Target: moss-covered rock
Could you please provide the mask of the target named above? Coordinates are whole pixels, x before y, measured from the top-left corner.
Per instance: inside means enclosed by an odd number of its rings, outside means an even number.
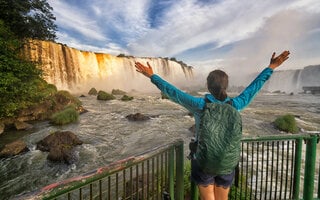
[[[90,95],[96,96],[98,93],[96,89],[95,88],[91,88],[88,93]]]
[[[284,115],[277,118],[274,122],[276,128],[282,131],[293,133],[297,133],[299,130],[297,126],[296,121],[294,116],[290,114],[286,114],[288,115]]]
[[[101,91],[98,92],[97,99],[100,100],[112,100],[117,98],[115,96],[104,91],[99,90]]]
[[[111,94],[116,95],[125,95],[126,93],[126,92],[119,89],[112,89],[112,90]]]
[[[122,95],[124,96],[120,99],[123,101],[130,101],[134,99],[132,96]]]

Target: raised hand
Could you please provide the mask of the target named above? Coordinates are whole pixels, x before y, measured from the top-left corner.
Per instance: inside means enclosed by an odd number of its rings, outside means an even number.
[[[273,53],[271,58],[269,67],[272,69],[274,69],[280,66],[283,62],[289,58],[288,55],[289,57],[290,52],[288,51],[283,51],[279,56],[275,57],[276,52],[275,54],[275,52]]]
[[[153,70],[151,66],[150,66],[148,62],[147,63],[148,66],[146,66],[142,64],[139,62],[135,62],[136,71],[140,73],[141,73],[147,77],[151,77],[153,74]]]

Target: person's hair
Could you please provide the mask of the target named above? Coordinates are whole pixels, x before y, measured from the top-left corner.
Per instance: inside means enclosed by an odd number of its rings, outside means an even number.
[[[211,72],[210,72],[207,78],[207,86],[210,93],[217,99],[221,101],[225,100],[226,97],[227,99],[227,92],[226,92],[228,85],[228,76],[224,71],[220,70],[215,70]]]

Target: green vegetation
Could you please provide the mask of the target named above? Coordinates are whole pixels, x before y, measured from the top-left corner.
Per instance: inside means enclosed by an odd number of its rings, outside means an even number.
[[[191,192],[191,182],[190,178],[191,174],[191,163],[189,160],[186,162],[184,162],[184,192],[185,196],[190,196]]]
[[[297,126],[296,121],[293,115],[287,114],[288,115],[281,116],[277,118],[274,122],[274,123],[276,127],[277,128],[282,131],[293,133],[297,133],[299,130]]]
[[[252,189],[247,185],[247,181],[245,176],[240,176],[238,182],[239,180],[238,185],[237,187],[234,183],[232,186],[231,186],[229,194],[229,199],[238,199],[243,200],[250,199],[252,191]]]
[[[55,32],[56,26],[53,24],[55,19],[51,12],[52,9],[46,1],[47,0],[27,0],[23,1],[19,0],[14,0],[10,1],[4,0],[0,0],[0,86],[0,119],[8,117],[16,117],[20,110],[24,109],[42,102],[56,91],[55,86],[48,84],[42,78],[42,71],[37,68],[35,63],[30,62],[21,56],[22,52],[21,51],[25,40],[30,38],[45,39],[51,40],[55,38]]]
[[[56,37],[55,32],[57,28],[55,24],[55,17],[52,13],[52,7],[48,4],[46,0],[0,0],[0,18],[4,23],[13,33],[17,38],[22,39],[30,38],[34,39],[47,40],[54,40]]]
[[[23,59],[19,55],[19,50],[21,43],[13,34],[4,24],[0,19],[0,22],[0,94],[0,118],[7,117],[11,117],[16,115],[18,111],[24,108],[31,106],[35,103],[41,101],[49,95],[56,89],[54,86],[50,85],[44,81],[41,77],[41,71],[36,68],[35,64]]]
[[[74,105],[69,105],[63,110],[59,112],[54,114],[51,119],[51,123],[55,124],[56,125],[63,125],[71,123],[76,122],[79,120],[79,114],[76,109],[76,106]]]
[[[113,95],[103,91],[99,91],[97,97],[98,100],[111,100],[116,99],[114,95],[113,97]]]

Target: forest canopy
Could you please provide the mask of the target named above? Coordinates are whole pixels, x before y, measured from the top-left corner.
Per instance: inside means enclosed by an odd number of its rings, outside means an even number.
[[[52,41],[56,39],[56,34],[55,34],[57,27],[55,24],[55,17],[52,12],[53,8],[48,4],[46,0],[0,0],[0,18],[9,29],[19,38],[28,38],[44,40],[50,40]]]
[[[29,61],[22,56],[21,50],[26,40],[29,39],[53,40],[56,38],[55,31],[56,31],[55,18],[51,11],[53,10],[45,0],[0,0],[0,86],[0,118],[11,117],[17,115],[18,111],[39,102],[47,95],[44,93],[45,89],[49,85],[42,78],[42,74],[41,70],[37,68],[36,64]]]

